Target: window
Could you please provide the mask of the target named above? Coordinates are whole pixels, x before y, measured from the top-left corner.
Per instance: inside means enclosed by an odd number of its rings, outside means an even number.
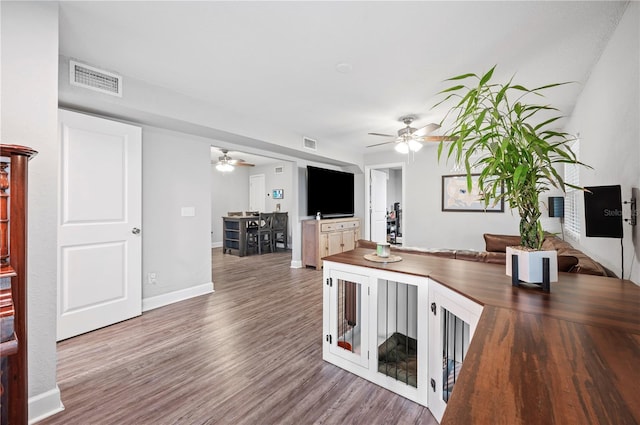
[[[582,191],[569,187],[566,188],[565,203],[565,214],[564,223],[566,235],[574,240],[579,241],[581,232],[581,223],[578,205],[579,198],[582,194]],[[576,164],[565,164],[564,175],[565,183],[571,184],[576,186],[580,186],[579,171],[579,166]],[[579,140],[576,140],[570,147],[578,159],[579,157]]]

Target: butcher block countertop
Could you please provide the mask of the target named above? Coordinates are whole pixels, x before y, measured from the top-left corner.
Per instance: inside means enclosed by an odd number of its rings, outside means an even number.
[[[323,258],[330,261],[427,277],[480,304],[484,307],[460,374],[441,423],[445,425],[472,424],[581,424],[640,424],[640,287],[629,281],[581,274],[559,273],[559,281],[551,283],[551,293],[511,286],[511,278],[505,274],[504,266],[400,252],[403,261],[392,263],[375,263],[363,259],[372,249],[357,248],[351,251]]]

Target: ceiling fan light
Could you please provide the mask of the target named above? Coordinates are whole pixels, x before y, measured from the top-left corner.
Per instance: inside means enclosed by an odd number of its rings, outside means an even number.
[[[395,150],[398,152],[402,154],[406,154],[409,153],[409,146],[406,141],[402,141],[398,143],[397,143],[395,147]]]
[[[423,146],[419,141],[412,139],[410,141],[409,139],[408,146],[409,150],[416,152],[420,150]]]
[[[234,167],[230,164],[226,162],[221,162],[216,165],[216,169],[221,172],[229,172],[233,171]]]

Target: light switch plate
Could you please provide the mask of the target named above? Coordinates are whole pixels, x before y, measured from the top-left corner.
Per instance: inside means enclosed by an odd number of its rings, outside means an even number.
[[[181,215],[184,217],[191,217],[195,216],[195,207],[182,207],[181,211]]]

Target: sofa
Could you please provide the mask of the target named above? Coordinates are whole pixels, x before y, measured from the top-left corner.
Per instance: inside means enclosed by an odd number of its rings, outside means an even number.
[[[500,264],[506,264],[506,247],[520,245],[520,236],[514,235],[505,235],[484,233],[483,237],[485,241],[485,251],[448,249],[444,248],[433,249],[411,248],[391,245],[392,252],[406,252],[461,260]],[[542,250],[556,250],[558,257],[558,272],[578,273],[610,277],[617,277],[614,273],[579,250],[575,249],[572,245],[552,234],[546,233],[542,246]],[[376,250],[377,243],[366,240],[357,240],[357,246]]]

